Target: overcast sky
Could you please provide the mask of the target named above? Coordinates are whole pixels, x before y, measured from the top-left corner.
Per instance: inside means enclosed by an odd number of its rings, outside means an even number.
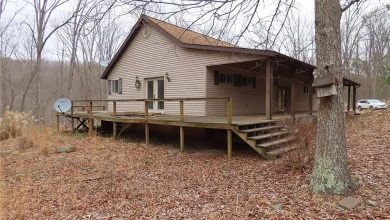
[[[314,22],[314,0],[296,0],[295,8],[300,11],[300,15],[306,18],[308,22]],[[8,0],[12,2],[7,13],[8,16],[14,13],[15,10],[11,9],[16,9],[24,6],[23,13],[22,11],[23,16],[18,19],[25,20],[33,20],[33,10],[31,6],[27,5],[24,0]],[[45,50],[45,57],[48,58],[52,57],[56,57],[56,46],[57,48],[56,42],[59,42],[54,38],[49,41],[47,46]],[[135,21],[131,21],[131,19],[135,20],[133,17],[125,16],[121,18],[120,24],[125,31],[126,32],[130,31],[132,26]],[[367,0],[368,8],[373,8],[378,6],[382,4],[390,4],[390,0]],[[55,15],[54,19],[63,20],[67,15],[66,10],[70,11],[69,10],[73,7],[69,3],[62,11],[58,11]],[[274,10],[272,8],[268,10]],[[267,3],[270,2],[266,0]]]

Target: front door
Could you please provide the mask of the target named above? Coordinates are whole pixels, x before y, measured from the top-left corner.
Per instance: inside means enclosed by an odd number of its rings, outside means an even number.
[[[158,78],[154,79],[150,79],[146,80],[146,84],[147,86],[146,91],[147,95],[147,99],[164,99],[165,88],[164,85],[164,78]],[[164,102],[162,101],[154,101],[148,103],[148,109],[153,112],[163,112],[164,110]]]

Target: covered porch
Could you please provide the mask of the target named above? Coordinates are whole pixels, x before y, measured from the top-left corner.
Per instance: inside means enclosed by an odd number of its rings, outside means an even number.
[[[271,120],[280,116],[295,118],[296,114],[303,115],[312,115],[318,108],[316,90],[313,86],[314,77],[313,74],[315,67],[309,64],[291,58],[269,57],[264,57],[252,61],[238,62],[209,66],[207,67],[206,84],[206,96],[211,97],[226,96],[232,98],[234,115],[264,115],[264,119]],[[347,97],[344,99],[346,104],[346,111],[356,113],[356,92],[360,84],[350,79],[343,77],[343,83]],[[224,106],[219,106],[214,103],[206,101],[206,115],[212,115],[227,114],[224,111]]]
[[[343,81],[344,89],[346,86],[347,90],[347,98],[345,99],[347,103],[347,110],[346,108],[347,113],[351,112],[351,103],[352,105],[352,110],[355,115],[356,111],[356,95],[357,87],[358,89],[361,85],[361,84],[346,78],[344,78]],[[351,93],[352,91],[352,95]]]
[[[313,95],[315,91],[312,86],[314,77],[312,73],[315,67],[311,65],[291,58],[271,57],[263,57],[263,58],[245,62],[239,62],[210,66],[207,67],[206,86],[206,97],[225,96],[232,97],[234,107],[233,112],[234,115],[250,114],[263,114],[266,120],[271,120],[280,115],[288,116],[293,118],[298,114],[313,115],[315,97]],[[206,115],[217,115],[223,112],[223,106],[216,106],[214,103],[206,102]]]

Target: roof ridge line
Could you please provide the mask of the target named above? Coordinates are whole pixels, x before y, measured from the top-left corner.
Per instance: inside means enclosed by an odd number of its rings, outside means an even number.
[[[228,42],[202,33],[189,29],[189,27],[186,28],[160,19],[143,14],[142,16],[147,19],[154,19],[166,24],[171,25],[178,28],[183,29],[185,30],[183,31],[189,31],[194,33],[197,34],[201,35],[206,38],[210,38],[217,41],[221,41],[223,43],[229,44],[236,48],[244,48]],[[227,46],[220,45],[216,45],[216,46],[227,47]],[[178,40],[180,41],[180,37],[181,38],[183,34],[182,33]],[[175,37],[172,35],[168,32],[164,30],[166,32],[172,36]],[[152,20],[151,22],[153,22]],[[157,22],[156,24],[158,24]]]

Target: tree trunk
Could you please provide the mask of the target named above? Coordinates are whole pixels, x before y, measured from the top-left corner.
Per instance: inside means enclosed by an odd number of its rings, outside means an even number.
[[[5,66],[2,54],[0,56],[0,88],[1,86],[0,93],[0,118],[4,112],[6,108],[8,103],[7,102],[7,77],[6,73]]]
[[[316,141],[315,163],[311,180],[311,188],[314,193],[329,194],[344,194],[350,192],[352,185],[350,174],[348,167],[346,143],[345,130],[345,124],[343,100],[343,78],[342,69],[340,23],[342,12],[339,0],[315,0],[315,6],[316,46],[317,68],[318,76],[323,76],[333,74],[336,78],[337,95],[320,98],[318,117]]]
[[[34,115],[38,118],[42,117],[41,116],[41,86],[40,88],[41,78],[42,60],[41,52],[39,52],[38,51],[36,60],[35,79],[35,104]]]

